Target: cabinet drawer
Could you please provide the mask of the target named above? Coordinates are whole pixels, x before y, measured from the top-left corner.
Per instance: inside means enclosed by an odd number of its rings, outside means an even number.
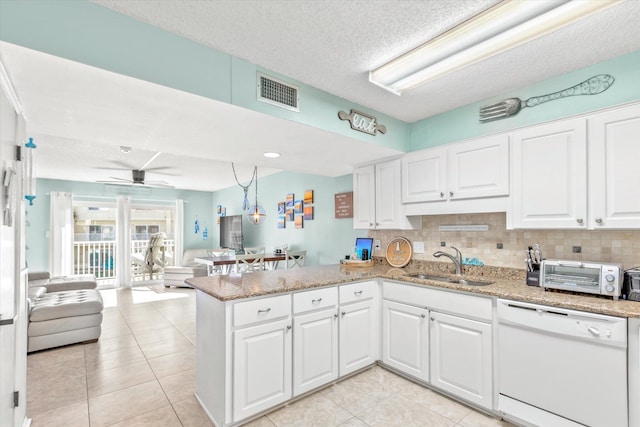
[[[328,288],[325,288],[308,291],[293,293],[293,310],[294,314],[335,306],[337,306],[338,300],[338,293],[336,287],[332,287]]]
[[[340,286],[339,289],[340,304],[348,303],[370,299],[376,297],[377,287],[375,282],[370,281],[366,282],[363,282]]]
[[[407,284],[388,282],[383,282],[383,298],[385,299],[432,310],[459,315],[468,318],[472,318],[485,321],[492,321],[492,302],[491,298],[477,296],[451,291],[443,291],[430,288]]]
[[[271,297],[234,304],[234,326],[237,327],[254,323],[268,321],[289,316],[291,313],[291,295],[284,295]]]

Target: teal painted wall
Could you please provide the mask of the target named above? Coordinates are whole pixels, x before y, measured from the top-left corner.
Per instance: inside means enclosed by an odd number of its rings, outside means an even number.
[[[413,123],[411,127],[408,151],[413,151],[425,148],[509,130],[580,114],[640,99],[640,50],[569,73],[543,81],[527,87],[503,94]],[[487,123],[479,123],[479,108],[512,97],[517,97],[523,100],[533,97],[558,91],[575,85],[597,74],[611,74],[615,79],[614,84],[606,91],[597,95],[568,97],[521,110],[516,116]]]
[[[50,214],[50,192],[67,192],[83,196],[82,200],[88,200],[92,196],[98,201],[107,201],[104,197],[112,197],[115,203],[115,195],[105,193],[103,184],[98,184],[60,180],[38,179],[36,184],[37,196],[33,206],[27,206],[26,244],[27,248],[26,255],[29,268],[33,271],[48,270],[49,244],[48,238]],[[140,196],[131,196],[134,202],[147,202],[164,201],[175,203],[176,199],[184,199],[184,249],[217,247],[218,239],[212,239],[211,234],[207,240],[203,240],[202,233],[195,235],[193,225],[196,215],[202,224],[207,223],[210,231],[215,221],[212,206],[212,193],[197,191],[153,188],[148,195]]]
[[[302,123],[371,143],[405,151],[410,127],[407,123],[376,112],[239,59],[84,0],[0,0],[0,39],[15,44],[100,68],[246,108],[281,118]],[[300,113],[291,112],[256,100],[256,74],[259,70],[299,87]],[[348,111],[351,107],[376,116],[379,123],[387,126],[387,133],[374,136],[352,130],[347,122],[337,119],[338,110]]]
[[[258,203],[266,209],[267,217],[263,223],[256,225],[249,222],[244,215],[243,222],[244,246],[264,246],[268,252],[285,243],[293,250],[307,249],[307,265],[317,265],[336,264],[340,258],[351,252],[356,237],[366,237],[367,230],[353,230],[353,219],[334,219],[334,193],[353,191],[352,176],[348,175],[332,178],[300,173],[283,172],[258,179]],[[287,193],[293,193],[296,199],[302,199],[305,190],[314,190],[314,220],[304,222],[304,228],[296,229],[292,223],[287,222],[285,229],[277,229],[277,202],[285,200]],[[213,196],[214,206],[221,205],[226,208],[227,215],[244,214],[241,210],[243,195],[241,187],[236,186],[215,192]],[[253,205],[255,197],[255,189],[252,184],[249,194],[249,201]],[[219,242],[219,227],[214,227],[212,235],[215,242]],[[245,186],[248,181],[243,181],[243,177],[238,177]]]

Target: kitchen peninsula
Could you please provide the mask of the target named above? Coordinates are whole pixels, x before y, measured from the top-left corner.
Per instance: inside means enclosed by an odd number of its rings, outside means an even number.
[[[429,272],[441,275],[450,266],[445,263],[412,264],[402,269],[379,264],[373,267],[359,268],[331,265],[237,275],[200,277],[186,280],[197,290],[197,387],[196,398],[217,426],[238,425],[280,405],[378,362],[429,387],[436,389],[499,417],[497,381],[500,369],[493,354],[494,342],[497,338],[496,306],[498,298],[629,319],[629,403],[639,398],[640,354],[640,303],[544,291],[524,284],[524,271],[484,267],[470,268],[465,278],[493,283],[485,286],[474,286],[409,277],[414,272]],[[458,378],[462,386],[451,387],[434,359],[433,347],[441,346],[437,354],[459,353],[459,349],[449,348],[446,341],[438,342],[439,325],[452,320],[474,340],[467,342],[477,355],[467,355],[467,360],[473,360],[471,378]],[[415,349],[420,358],[413,364],[396,363],[398,351],[390,351],[398,336],[415,332],[410,328],[394,326],[392,314],[398,312],[398,307],[406,309],[403,319],[415,319],[416,331]],[[629,405],[629,426],[637,426],[640,421],[635,405]],[[410,307],[411,303],[424,297],[429,302],[422,307]]]

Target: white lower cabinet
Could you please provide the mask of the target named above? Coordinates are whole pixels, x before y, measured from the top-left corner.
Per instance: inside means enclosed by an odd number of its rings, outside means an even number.
[[[492,405],[492,328],[490,324],[431,311],[430,315],[431,327],[431,349],[430,353],[431,381],[432,385],[480,406],[491,409]]]
[[[293,342],[293,395],[297,396],[334,380],[338,378],[338,322],[337,307],[295,317],[293,323]]]
[[[340,309],[339,342],[339,375],[342,376],[375,363],[379,359],[378,296],[378,283],[371,281],[339,286]]]
[[[492,409],[491,299],[408,284],[392,282],[383,282],[384,299],[381,304],[380,285],[375,279],[261,298],[237,301],[221,301],[202,292],[197,291],[196,397],[216,425],[225,426],[237,425],[304,393],[310,392],[341,377],[372,365],[379,361],[412,377],[479,406]]]
[[[402,283],[384,282],[382,299],[382,362],[387,365],[415,378],[476,405],[489,409],[493,409],[493,395],[492,322],[493,312],[491,299],[461,293],[444,291]]]
[[[240,420],[262,411],[290,399],[292,395],[291,379],[292,367],[292,342],[291,319],[283,319],[235,331],[233,349],[234,353],[233,366],[233,420]]]
[[[387,300],[383,300],[382,307],[382,362],[390,366],[425,382],[429,380],[429,313],[427,309],[416,307]]]

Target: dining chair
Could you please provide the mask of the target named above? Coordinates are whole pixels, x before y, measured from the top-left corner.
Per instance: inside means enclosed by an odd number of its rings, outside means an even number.
[[[233,255],[235,252],[233,249],[207,249],[207,257],[213,257]],[[229,266],[219,265],[215,266],[207,264],[207,269],[209,276],[214,275],[224,274],[228,274],[228,268],[224,268]]]
[[[285,261],[285,269],[293,268],[297,266],[298,267],[304,267],[305,263],[306,255],[307,250],[301,250],[299,251],[289,251],[285,253],[286,258]]]
[[[265,252],[265,247],[263,246],[260,246],[256,247],[245,247],[244,250],[245,254],[264,254]]]
[[[262,271],[264,268],[264,253],[260,254],[250,254],[236,255],[235,270],[236,273],[245,273],[258,271]]]

